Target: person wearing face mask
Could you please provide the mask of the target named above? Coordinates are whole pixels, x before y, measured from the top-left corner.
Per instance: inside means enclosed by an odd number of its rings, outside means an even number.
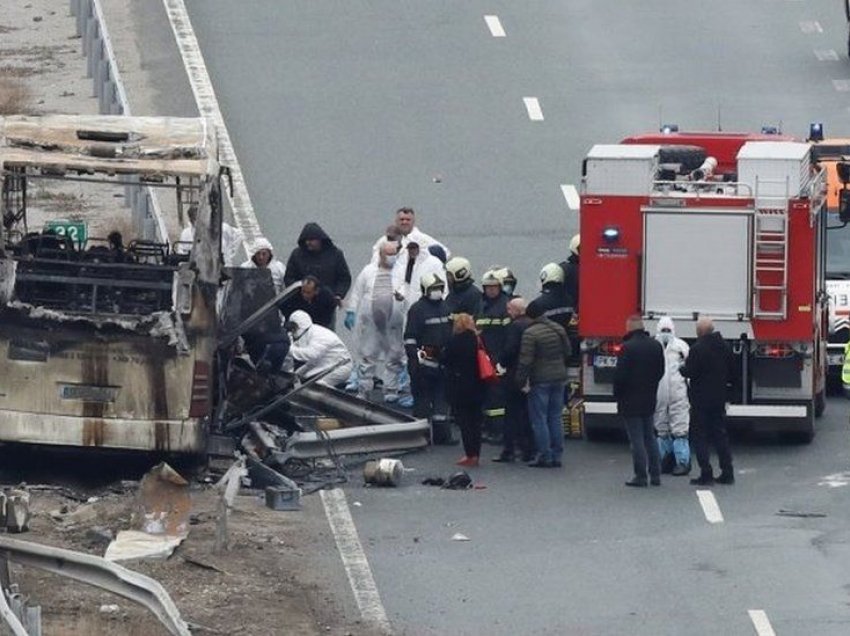
[[[661,461],[661,472],[681,476],[689,474],[691,467],[689,436],[690,405],[687,393],[687,383],[680,370],[688,357],[689,345],[683,340],[675,336],[675,327],[672,319],[664,315],[658,322],[655,338],[663,345],[666,363],[664,375],[658,385],[656,409],[654,416],[654,422]]]
[[[301,309],[293,312],[286,324],[286,330],[290,333],[292,340],[288,356],[296,375],[306,381],[340,363],[335,369],[319,381],[320,385],[337,386],[345,382],[352,369],[351,355],[342,341],[333,331],[313,323],[309,315]]]
[[[494,274],[501,284],[503,292],[508,299],[511,300],[520,296],[516,293],[516,289],[518,281],[513,272],[507,267],[502,267],[495,270]]]
[[[378,263],[368,263],[357,277],[350,293],[344,323],[347,330],[357,328],[356,341],[359,347],[357,368],[358,396],[366,397],[370,389],[374,388],[374,378],[382,376],[385,402],[396,402],[399,398],[399,379],[404,368],[405,356],[402,334],[404,322],[403,304],[394,296],[392,282],[392,271],[398,257],[399,243],[387,239],[380,245]],[[384,374],[376,376],[377,366],[384,359]]]
[[[404,332],[404,343],[414,403],[413,414],[419,418],[430,418],[433,444],[453,444],[457,443],[452,433],[445,396],[445,386],[444,371],[440,361],[445,347],[452,335],[452,325],[447,304],[444,299],[445,283],[439,274],[427,273],[419,280],[423,296],[410,307]]]

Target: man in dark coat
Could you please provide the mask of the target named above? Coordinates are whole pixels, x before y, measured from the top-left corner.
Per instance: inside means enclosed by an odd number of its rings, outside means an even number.
[[[351,274],[343,253],[333,242],[323,229],[316,223],[311,222],[304,226],[298,240],[298,246],[292,252],[286,265],[284,280],[286,286],[312,275],[330,290],[339,306],[351,286]]]
[[[298,310],[306,311],[314,323],[332,330],[336,306],[335,298],[327,287],[322,286],[315,276],[309,275],[302,280],[302,285],[298,293],[279,305],[280,312],[287,318],[294,312]]]
[[[505,463],[514,462],[517,445],[521,453],[522,462],[530,462],[535,456],[535,445],[530,422],[526,395],[517,384],[515,379],[519,358],[522,334],[531,323],[531,319],[526,314],[526,300],[518,297],[508,301],[507,311],[512,321],[506,327],[505,341],[498,359],[497,371],[503,375],[506,403],[503,452],[492,461]]]
[[[627,432],[630,442],[634,471],[634,477],[625,483],[628,487],[647,487],[647,467],[652,485],[660,485],[660,460],[653,422],[658,385],[665,372],[665,359],[662,345],[645,331],[641,317],[634,314],[626,322],[627,333],[624,338],[623,347],[617,362],[614,379],[614,395],[617,401],[618,413],[625,418]]]
[[[700,476],[691,480],[693,485],[711,485],[715,480],[710,460],[709,439],[716,448],[721,472],[716,481],[723,484],[734,484],[734,475],[731,454],[725,420],[725,406],[727,398],[727,386],[732,376],[733,360],[731,350],[720,333],[715,331],[712,320],[706,317],[699,319],[696,326],[697,338],[681,371],[683,376],[690,380],[689,394],[692,410],[690,426],[690,437],[700,468]]]

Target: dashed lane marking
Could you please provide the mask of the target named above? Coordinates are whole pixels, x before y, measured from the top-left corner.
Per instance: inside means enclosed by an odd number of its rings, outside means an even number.
[[[498,16],[494,15],[485,15],[484,19],[491,33],[492,37],[506,37],[506,33],[500,20]]]
[[[801,30],[804,34],[810,34],[823,33],[823,29],[818,21],[802,21],[798,23]]]
[[[351,515],[344,492],[340,489],[319,491],[326,515],[351,586],[355,599],[363,620],[384,634],[392,634],[392,629],[376,585],[374,578]]]
[[[696,493],[707,521],[710,523],[715,524],[724,522],[724,518],[713,492],[710,490],[697,490]]]
[[[162,0],[180,52],[200,114],[211,120],[216,129],[221,164],[230,167],[233,186],[231,194],[234,220],[244,235],[247,250],[255,239],[262,235],[250,198],[245,180],[219,106],[201,50],[189,18],[184,0]]]
[[[543,121],[544,119],[541,107],[538,98],[534,97],[524,97],[523,101],[527,110],[529,119],[533,121]]]
[[[839,58],[837,51],[833,49],[815,49],[814,53],[816,57],[819,61],[837,61]]]
[[[758,636],[777,636],[764,610],[748,610],[749,616]]]
[[[564,184],[560,186],[568,207],[573,211],[578,211],[580,206],[580,198],[575,186],[570,184]]]

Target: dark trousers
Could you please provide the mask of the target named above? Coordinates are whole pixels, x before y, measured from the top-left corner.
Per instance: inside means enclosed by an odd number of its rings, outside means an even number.
[[[455,421],[460,428],[465,456],[476,457],[480,456],[482,433],[482,420],[483,418],[480,404],[453,404],[452,411]]]
[[[535,453],[535,449],[529,416],[527,396],[518,390],[512,388],[506,391],[506,412],[504,436],[504,454],[513,455],[518,447],[523,456],[529,460]]]
[[[656,479],[660,478],[660,460],[658,446],[655,439],[655,432],[652,415],[647,416],[625,416],[626,427],[630,443],[635,479],[647,481],[647,469],[651,478]]]
[[[484,405],[484,419],[483,428],[487,435],[496,440],[500,440],[504,433],[504,423],[506,411],[505,396],[505,382],[503,378],[497,381],[488,385]]]
[[[431,421],[433,441],[436,444],[450,443],[452,439],[450,424],[447,413],[448,409],[445,396],[445,382],[443,369],[420,365],[415,368],[410,369],[411,385],[411,393],[414,400],[413,415],[418,418],[426,418]]]
[[[717,453],[721,473],[731,475],[733,472],[732,459],[725,419],[725,409],[723,407],[714,409],[692,409],[690,424],[690,440],[700,468],[702,476],[713,476],[710,460],[710,444],[713,444]]]

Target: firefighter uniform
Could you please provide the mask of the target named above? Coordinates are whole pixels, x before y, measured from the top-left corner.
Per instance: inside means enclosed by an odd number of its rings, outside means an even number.
[[[504,293],[500,293],[496,298],[489,298],[485,295],[483,299],[481,312],[476,319],[476,325],[485,348],[494,364],[499,361],[503,351],[508,325],[512,322],[507,312],[508,297]],[[501,443],[504,425],[505,409],[505,383],[501,380],[488,386],[484,407],[484,433],[495,443]]]
[[[452,319],[461,313],[466,313],[474,317],[481,313],[482,305],[482,291],[476,287],[471,279],[466,281],[454,283],[446,300]]]
[[[564,285],[560,283],[547,283],[543,287],[539,296],[531,302],[543,308],[543,315],[553,321],[560,325],[566,330],[569,328],[573,313],[573,303],[571,298],[567,294]]]
[[[452,444],[454,441],[448,416],[448,408],[445,397],[444,374],[440,361],[442,352],[453,332],[447,304],[442,298],[436,299],[424,295],[410,307],[404,332],[404,342],[411,382],[411,389],[414,401],[413,413],[415,417],[430,418],[434,444]]]

